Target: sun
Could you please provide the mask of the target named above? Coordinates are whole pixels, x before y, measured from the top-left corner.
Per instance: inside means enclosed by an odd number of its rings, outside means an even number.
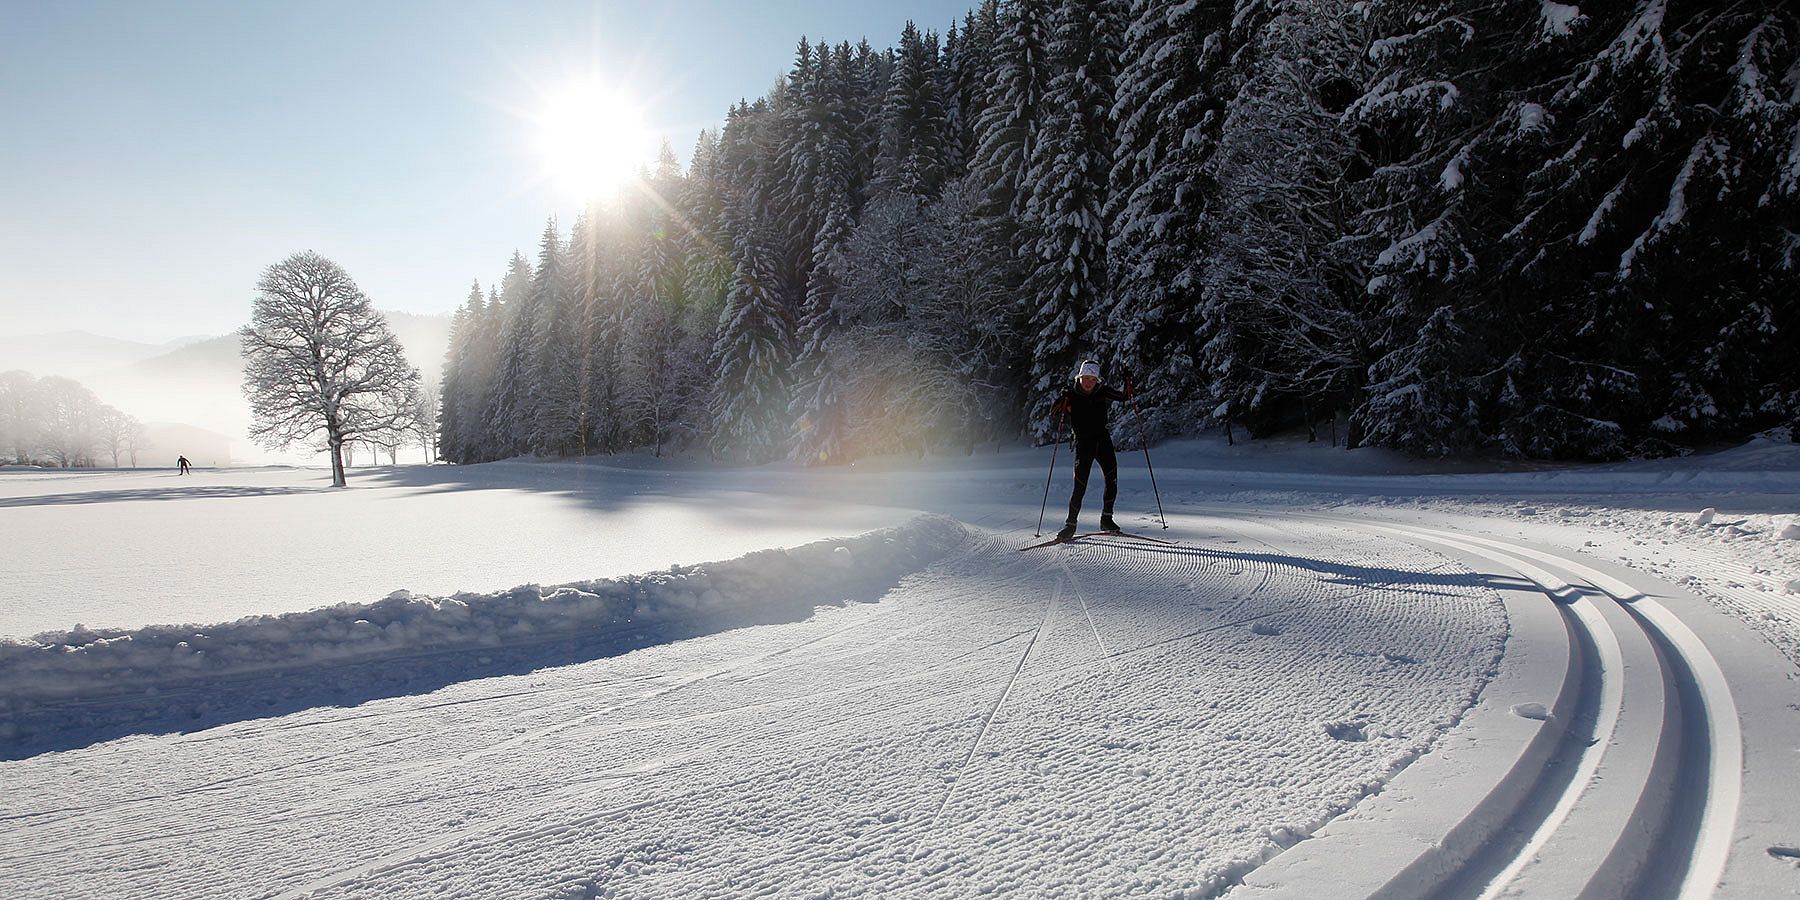
[[[540,111],[532,118],[537,128],[537,144],[546,179],[562,192],[582,201],[604,198],[616,192],[654,159],[656,139],[644,125],[640,111],[625,92],[596,80],[580,80],[544,97]]]

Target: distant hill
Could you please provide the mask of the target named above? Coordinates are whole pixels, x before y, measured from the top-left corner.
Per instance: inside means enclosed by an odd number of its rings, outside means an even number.
[[[60,375],[80,380],[102,400],[141,420],[177,423],[228,437],[230,449],[205,451],[240,462],[296,461],[289,457],[269,454],[247,440],[251,412],[242,394],[243,368],[237,335],[187,337],[162,344],[136,342],[80,332],[0,338],[0,370],[23,369],[35,375]],[[449,339],[451,316],[383,312],[428,387],[438,384]],[[198,447],[210,443],[196,434],[188,439]]]
[[[158,344],[109,337],[82,331],[67,331],[58,333],[0,337],[0,371],[21,369],[38,376],[54,375],[84,380],[86,376],[127,366],[169,352],[188,339]]]
[[[186,456],[195,467],[229,466],[234,460],[231,438],[217,432],[180,423],[147,422],[144,445],[138,451],[138,465],[146,467],[173,467],[178,457]]]
[[[126,368],[140,377],[180,377],[241,378],[242,367],[239,349],[240,343],[235,334],[194,340],[178,348],[134,363]]]
[[[237,390],[242,381],[242,364],[239,339],[234,335],[189,340],[185,345],[142,360],[130,366],[131,372],[139,377],[226,380]],[[418,367],[425,382],[435,385],[441,376],[442,363],[448,348],[451,317],[447,315],[428,316],[397,312],[383,312],[403,348],[408,360]]]

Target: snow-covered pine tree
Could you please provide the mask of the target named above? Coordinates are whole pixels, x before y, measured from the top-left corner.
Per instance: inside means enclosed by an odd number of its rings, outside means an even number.
[[[1207,167],[1215,151],[1231,91],[1228,72],[1232,4],[1218,0],[1181,4],[1132,0],[1126,19],[1112,113],[1115,149],[1105,216],[1110,225],[1108,252],[1111,287],[1093,312],[1100,356],[1135,373],[1143,397],[1137,401],[1151,433],[1171,433],[1204,418],[1212,406],[1194,407],[1207,394],[1208,380],[1197,368],[1201,278],[1208,254],[1208,213],[1217,209],[1217,192]]]
[[[645,233],[639,263],[640,278],[648,295],[660,299],[677,317],[688,304],[686,270],[685,266],[687,226],[679,209],[685,185],[680,165],[671,146],[665,141],[660,148],[656,165],[648,185],[651,200],[645,206]]]
[[[922,260],[920,290],[909,302],[909,319],[904,335],[916,358],[926,361],[933,378],[919,380],[915,387],[924,394],[917,404],[929,418],[935,444],[959,446],[967,452],[977,443],[1017,434],[1027,361],[1016,356],[1026,324],[1019,316],[1015,298],[1004,288],[1009,279],[995,277],[995,257],[986,235],[992,221],[984,215],[985,193],[966,179],[951,183],[938,202],[927,208],[921,230],[926,252]]]
[[[970,434],[973,384],[958,372],[954,337],[958,329],[974,323],[950,321],[942,278],[944,237],[933,214],[942,206],[919,203],[915,197],[896,193],[872,200],[845,247],[845,279],[836,310],[843,322],[830,349],[842,375],[840,390],[843,454],[848,457],[905,452],[917,453]]]
[[[975,122],[977,149],[970,168],[974,180],[988,189],[994,216],[1022,217],[1029,194],[1025,189],[1041,126],[1043,97],[1050,74],[1048,51],[1051,0],[1009,0],[1000,10],[992,54],[993,62],[986,88],[986,105]]]
[[[683,188],[679,165],[665,142],[648,185],[653,202],[632,204],[636,212],[627,217],[642,234],[636,259],[638,300],[628,308],[621,332],[618,386],[618,406],[628,444],[650,447],[658,457],[679,435],[683,381],[673,377],[682,338],[680,323],[686,303],[685,249],[677,206]]]
[[[825,144],[839,112],[831,102],[823,73],[829,68],[829,51],[821,44],[816,53],[807,39],[802,37],[783,92],[782,124],[776,164],[779,176],[775,183],[780,207],[786,212],[788,225],[808,235],[816,230],[821,211],[813,192],[820,179],[818,168],[824,164]],[[810,253],[805,266],[810,269]]]
[[[464,451],[470,461],[484,461],[497,458],[487,416],[494,391],[497,365],[497,349],[503,313],[497,287],[490,285],[485,302],[478,317],[473,317],[465,362],[464,395]]]
[[[479,417],[480,408],[470,409],[470,403],[475,390],[473,366],[477,331],[484,314],[485,298],[478,280],[472,283],[467,302],[453,314],[448,346],[439,385],[438,441],[442,457],[453,462],[462,463],[473,461],[472,449],[475,437],[472,431]]]
[[[493,307],[499,311],[499,325],[495,339],[492,390],[484,415],[488,437],[485,458],[490,460],[518,455],[527,451],[529,370],[532,326],[538,314],[533,304],[531,265],[520,252],[515,252],[502,283],[500,302]]]
[[[1370,159],[1369,173],[1357,182],[1360,209],[1353,230],[1368,261],[1370,353],[1366,398],[1353,415],[1352,438],[1431,455],[1453,455],[1478,449],[1487,441],[1482,427],[1479,378],[1488,355],[1478,338],[1489,332],[1495,312],[1476,250],[1481,246],[1482,189],[1469,184],[1471,158],[1499,81],[1490,74],[1518,50],[1507,25],[1519,12],[1509,0],[1417,2],[1373,2],[1366,7],[1369,36],[1367,87],[1343,115]]]
[[[1525,290],[1551,301],[1549,310],[1518,310],[1521,321],[1535,315],[1538,358],[1514,367],[1521,383],[1504,409],[1500,430],[1506,446],[1530,455],[1614,455],[1643,436],[1675,438],[1745,430],[1793,420],[1798,355],[1775,349],[1796,343],[1796,182],[1800,180],[1800,51],[1800,25],[1789,5],[1770,0],[1727,4],[1672,4],[1662,0],[1602,6],[1544,5],[1536,23],[1543,41],[1565,45],[1568,65],[1517,108],[1516,129],[1537,139],[1522,161],[1527,165],[1524,192],[1506,242]],[[1615,421],[1634,439],[1598,449],[1578,424],[1598,414]]]
[[[571,269],[569,248],[552,219],[541,238],[538,262],[533,274],[530,303],[536,315],[531,328],[527,390],[529,417],[527,445],[533,453],[563,455],[579,452],[578,359],[581,305]]]
[[[860,217],[862,202],[866,201],[875,178],[877,157],[881,148],[883,120],[881,113],[892,66],[888,54],[876,52],[865,39],[858,42],[848,55],[848,77],[846,81],[852,102],[845,107],[847,123],[852,135],[854,193],[858,201],[853,211]],[[834,53],[834,68],[842,68],[838,56]]]
[[[737,260],[713,352],[714,387],[712,448],[717,457],[743,461],[765,461],[775,457],[787,446],[791,421],[788,417],[790,371],[792,366],[794,325],[789,306],[782,300],[770,260],[769,237],[759,229],[744,236],[733,254]]]
[[[571,257],[570,271],[577,312],[572,326],[575,336],[575,356],[570,361],[576,377],[573,430],[576,451],[584,454],[615,449],[611,442],[616,430],[616,399],[619,388],[619,327],[621,298],[615,292],[611,269],[616,230],[609,212],[594,204],[578,222],[570,243]]]
[[[846,72],[826,55],[808,76],[810,82],[803,92],[810,107],[804,141],[811,162],[797,182],[804,185],[804,205],[819,212],[814,225],[806,294],[799,321],[797,376],[792,410],[795,439],[791,457],[810,463],[841,462],[842,418],[838,367],[833,348],[838,316],[835,306],[845,267],[844,249],[852,227],[854,165],[853,134],[848,113],[853,85],[841,76]],[[844,45],[843,60],[848,61],[848,45]]]
[[[953,21],[944,34],[942,50],[936,70],[936,92],[943,102],[945,180],[954,179],[966,171],[972,144],[964,142],[964,134],[972,134],[964,117],[965,105],[957,87],[957,74],[962,65],[965,52],[957,24]]]
[[[1103,212],[1112,157],[1112,131],[1109,114],[1113,103],[1113,77],[1118,53],[1119,17],[1113,0],[1062,0],[1052,15],[1049,60],[1052,73],[1042,99],[1042,123],[1029,160],[1024,216],[1036,239],[1024,290],[1033,311],[1032,387],[1027,419],[1037,434],[1047,437],[1054,426],[1050,412],[1058,388],[1067,380],[1080,356],[1094,348],[1078,336],[1107,289],[1106,252],[1107,234]]]
[[[720,172],[720,134],[711,130],[702,132],[696,143],[678,205],[685,225],[684,293],[690,301],[682,324],[685,333],[707,336],[706,345],[709,353],[730,280],[731,265],[725,250],[723,221],[725,201]]]
[[[987,83],[992,69],[995,40],[999,25],[999,0],[984,0],[979,6],[965,14],[960,31],[953,26],[946,35],[943,63],[940,69],[940,93],[945,103],[947,180],[958,179],[968,172],[977,150],[976,126],[988,104]]]
[[[910,20],[903,29],[881,111],[881,142],[876,164],[876,184],[879,190],[929,199],[940,193],[946,176],[946,147],[948,131],[943,101],[939,93],[938,40],[934,32],[920,33]]]

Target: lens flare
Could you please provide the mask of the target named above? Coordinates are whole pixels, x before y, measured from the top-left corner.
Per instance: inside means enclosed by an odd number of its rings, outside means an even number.
[[[642,116],[629,95],[615,87],[593,80],[577,81],[544,98],[540,112],[534,117],[545,177],[560,190],[579,200],[599,199],[616,192],[656,157],[656,137],[643,125]]]

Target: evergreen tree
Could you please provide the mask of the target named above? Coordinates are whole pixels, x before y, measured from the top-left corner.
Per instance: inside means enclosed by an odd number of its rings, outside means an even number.
[[[1483,443],[1479,399],[1484,350],[1477,338],[1489,331],[1493,310],[1485,295],[1485,275],[1476,253],[1483,224],[1468,183],[1471,140],[1483,122],[1494,80],[1484,75],[1507,60],[1490,56],[1514,11],[1501,2],[1377,3],[1368,7],[1372,71],[1365,75],[1366,89],[1343,118],[1358,129],[1369,158],[1368,174],[1357,182],[1360,209],[1351,231],[1366,241],[1371,307],[1364,315],[1373,357],[1368,369],[1367,399],[1356,411],[1351,437],[1436,456],[1477,450]]]
[[[485,417],[489,439],[484,458],[495,459],[521,454],[527,451],[530,338],[538,314],[533,302],[531,266],[521,253],[515,252],[503,282],[500,302],[492,307],[498,310],[499,320],[494,349],[494,375]]]
[[[945,100],[947,178],[959,179],[967,173],[976,153],[978,144],[976,127],[988,104],[987,83],[992,70],[995,41],[999,25],[999,0],[984,0],[978,8],[970,10],[964,17],[960,31],[953,26],[946,35],[943,59],[939,71],[940,94]]]
[[[881,113],[881,142],[877,165],[876,183],[882,190],[924,198],[933,198],[941,191],[946,175],[946,144],[948,131],[943,100],[939,93],[938,42],[934,32],[921,35],[910,20],[904,27]]]
[[[476,389],[473,370],[477,331],[484,315],[484,295],[477,280],[473,282],[466,305],[458,309],[453,316],[448,348],[440,383],[439,447],[443,458],[460,463],[474,461],[475,428],[479,421],[480,407],[471,408],[471,401]]]
[[[563,455],[579,451],[580,408],[578,402],[579,342],[581,309],[569,260],[569,250],[552,219],[541,238],[538,264],[532,276],[529,302],[534,314],[529,338],[528,373],[524,385],[529,419],[526,443],[533,453]]]
[[[1115,148],[1105,215],[1111,227],[1107,252],[1111,287],[1093,313],[1101,356],[1135,373],[1145,396],[1138,402],[1152,432],[1167,433],[1204,418],[1214,405],[1196,406],[1192,401],[1206,396],[1211,384],[1196,364],[1201,354],[1201,288],[1210,247],[1207,234],[1220,230],[1208,217],[1219,206],[1218,189],[1208,166],[1212,163],[1229,96],[1231,3],[1211,2],[1170,5],[1156,0],[1133,0],[1126,20],[1112,116]]]
[[[1103,212],[1112,157],[1112,131],[1108,116],[1112,103],[1118,21],[1111,0],[1063,0],[1053,15],[1050,57],[1053,74],[1043,95],[1040,139],[1032,146],[1024,215],[1035,232],[1035,263],[1027,276],[1026,295],[1033,307],[1032,325],[1035,333],[1032,375],[1033,406],[1026,415],[1038,433],[1046,437],[1054,426],[1049,412],[1057,389],[1071,374],[1080,355],[1093,347],[1076,339],[1092,309],[1106,293],[1106,228]]]
[[[1558,51],[1543,85],[1518,101],[1495,132],[1492,154],[1520,166],[1524,179],[1505,240],[1506,295],[1539,301],[1508,308],[1521,352],[1508,362],[1497,432],[1504,448],[1532,456],[1616,456],[1631,446],[1625,435],[1675,438],[1762,427],[1794,418],[1794,395],[1778,385],[1796,383],[1795,355],[1774,349],[1794,343],[1796,179],[1800,177],[1797,17],[1780,2],[1684,5],[1644,0],[1604,7],[1545,6],[1529,36]]]
[[[813,107],[808,138],[812,162],[806,173],[805,204],[820,213],[812,232],[811,263],[799,325],[796,387],[792,414],[795,419],[793,457],[806,462],[841,462],[840,360],[833,350],[839,316],[835,306],[845,271],[845,247],[853,225],[852,210],[855,206],[853,131],[847,111],[852,86],[842,78],[843,70],[824,59],[814,72],[806,94]]]
[[[773,458],[785,447],[788,436],[788,377],[793,358],[793,325],[790,309],[779,296],[765,236],[759,232],[746,235],[735,254],[737,261],[713,352],[713,369],[716,375],[713,405],[713,452],[719,457],[746,461],[763,461]]]
[[[584,455],[599,450],[610,450],[615,428],[619,364],[618,342],[619,298],[613,290],[609,272],[610,237],[607,217],[598,207],[591,207],[578,223],[570,243],[576,312],[571,326],[576,337],[575,359],[570,360],[576,376],[573,433],[577,450]]]
[[[1028,170],[1036,152],[1045,89],[1050,76],[1048,54],[1050,7],[1049,0],[1013,0],[1001,9],[993,49],[993,67],[986,88],[986,106],[976,120],[977,151],[970,170],[977,183],[987,187],[995,214],[1021,216],[1026,209]]]

